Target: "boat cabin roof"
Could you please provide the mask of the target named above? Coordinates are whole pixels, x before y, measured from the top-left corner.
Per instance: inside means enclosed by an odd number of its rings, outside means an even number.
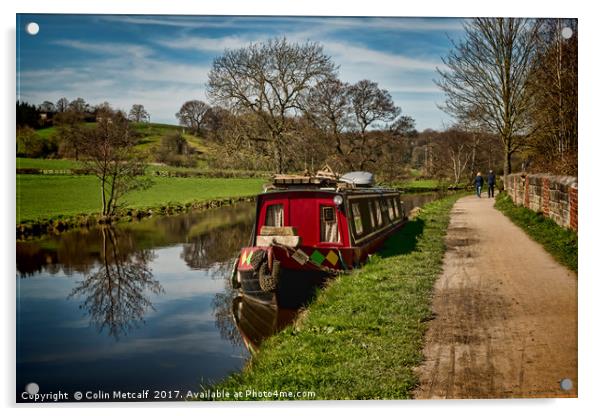
[[[336,174],[327,166],[313,175],[306,173],[299,175],[280,174],[273,177],[273,182],[264,189],[264,193],[309,192],[323,192],[341,194],[379,194],[395,192],[398,193],[395,189],[379,187],[374,186],[375,182],[374,175],[369,172],[350,172],[343,175]]]

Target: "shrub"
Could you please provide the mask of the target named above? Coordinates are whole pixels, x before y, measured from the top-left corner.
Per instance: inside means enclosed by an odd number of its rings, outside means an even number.
[[[17,129],[17,157],[30,157],[35,158],[51,156],[57,154],[58,146],[54,138],[43,138],[38,135],[35,130],[27,126]]]
[[[159,148],[156,154],[156,158],[157,162],[164,163],[171,166],[180,167],[195,167],[197,163],[196,159],[194,156],[194,151],[180,132],[170,132],[162,137]]]

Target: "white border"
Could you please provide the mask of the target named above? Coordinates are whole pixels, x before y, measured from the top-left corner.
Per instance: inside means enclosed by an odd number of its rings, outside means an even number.
[[[602,350],[599,318],[601,314],[601,273],[594,262],[600,251],[597,241],[602,229],[596,204],[602,174],[596,168],[600,166],[602,134],[599,127],[600,71],[600,13],[592,7],[573,1],[528,2],[523,0],[512,0],[501,2],[471,2],[467,0],[442,1],[392,2],[381,0],[328,2],[324,0],[286,1],[252,0],[213,1],[109,0],[94,2],[75,2],[71,0],[16,0],[12,5],[2,1],[0,18],[3,26],[2,99],[0,103],[0,115],[3,127],[2,150],[4,172],[2,189],[5,194],[1,204],[2,244],[1,257],[4,268],[4,340],[2,344],[3,372],[0,387],[4,406],[11,406],[14,395],[14,385],[15,273],[14,217],[15,185],[14,131],[15,109],[15,13],[41,13],[191,14],[282,15],[410,16],[526,16],[579,17],[580,60],[579,65],[580,94],[579,98],[580,170],[580,191],[579,332],[579,399],[398,402],[337,402],[281,403],[234,403],[169,405],[156,403],[119,405],[115,404],[100,405],[88,410],[86,414],[106,414],[109,407],[111,413],[120,408],[144,407],[144,412],[163,414],[162,407],[168,406],[196,413],[209,411],[213,414],[256,411],[269,414],[304,415],[318,411],[364,413],[373,407],[387,414],[419,413],[454,414],[503,414],[519,412],[544,412],[549,415],[587,412],[600,407],[600,354]],[[70,406],[44,406],[43,411],[50,414],[82,413],[82,405]]]

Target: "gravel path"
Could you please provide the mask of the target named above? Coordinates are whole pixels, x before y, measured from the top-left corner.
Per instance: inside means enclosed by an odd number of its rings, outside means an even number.
[[[421,384],[414,392],[414,397],[419,399],[444,398],[568,397],[577,397],[577,277],[575,273],[558,264],[539,244],[533,241],[507,218],[493,207],[493,199],[470,196],[459,200],[454,206],[446,240],[447,250],[444,261],[444,271],[435,286],[433,305],[434,319],[430,321],[423,352],[427,360],[417,369]],[[562,379],[570,379],[573,387],[564,391],[560,386]]]

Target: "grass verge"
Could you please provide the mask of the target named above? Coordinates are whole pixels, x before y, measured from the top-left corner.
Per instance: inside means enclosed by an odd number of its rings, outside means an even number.
[[[431,317],[430,304],[433,285],[441,271],[445,248],[444,241],[452,205],[462,194],[456,194],[425,205],[420,214],[386,242],[383,250],[361,269],[332,281],[293,325],[265,341],[260,350],[241,373],[234,374],[211,389],[222,389],[231,393],[250,390],[261,391],[314,391],[316,400],[343,399],[407,399],[418,382],[413,370],[423,358],[421,353],[426,322]],[[259,399],[244,396],[239,399]]]
[[[515,205],[506,192],[500,192],[496,198],[495,207],[509,218],[513,222],[520,227],[532,238],[539,243],[558,261],[573,271],[577,272],[578,264],[578,242],[577,233],[571,230],[561,227],[552,220],[544,217],[542,212],[535,212],[527,208]]]

